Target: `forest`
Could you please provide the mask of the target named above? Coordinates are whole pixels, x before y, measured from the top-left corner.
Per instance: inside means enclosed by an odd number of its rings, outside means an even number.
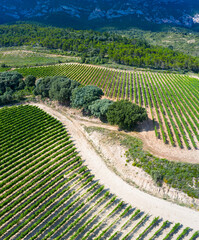
[[[34,24],[20,23],[13,25],[0,25],[0,47],[7,47],[28,45],[44,47],[50,49],[61,49],[64,54],[82,57],[81,58],[82,63],[90,63],[101,64],[111,62],[137,67],[170,70],[174,70],[186,72],[188,71],[199,72],[199,58],[187,55],[183,53],[175,51],[171,49],[163,47],[150,45],[146,41],[138,39],[132,39],[115,34],[106,32],[102,33],[91,30],[77,30],[51,27],[41,26]]]

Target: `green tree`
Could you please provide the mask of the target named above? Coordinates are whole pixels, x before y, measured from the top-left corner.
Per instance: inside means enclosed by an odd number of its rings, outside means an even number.
[[[84,110],[88,110],[88,106],[94,101],[101,98],[104,94],[102,90],[99,88],[95,86],[85,86],[83,87],[77,88],[72,91],[71,101],[71,105],[76,108],[84,108]]]
[[[52,81],[52,77],[47,77],[39,79],[38,79],[36,83],[36,86],[34,90],[34,94],[37,95],[41,95],[43,97],[49,97],[49,93],[50,87]]]
[[[96,117],[100,118],[102,121],[106,121],[107,119],[106,114],[110,105],[114,103],[111,100],[107,99],[100,99],[98,100],[97,100],[93,102],[92,103],[92,104],[88,106],[89,111],[90,109],[91,114],[95,116]]]
[[[23,76],[19,73],[15,71],[11,71],[9,72],[4,72],[0,73],[0,94],[4,94],[7,90],[8,89],[12,90],[13,91],[19,90],[24,88],[25,85],[23,79],[22,81]]]
[[[30,87],[35,86],[36,79],[37,78],[32,75],[28,75],[25,80],[25,83],[27,87]]]
[[[0,105],[8,104],[9,103],[13,101],[14,99],[13,100],[12,90],[10,90],[3,93],[5,94],[1,95],[0,96]]]
[[[111,125],[117,124],[121,129],[130,130],[134,129],[138,122],[141,122],[147,119],[147,113],[145,109],[141,107],[126,100],[123,100],[115,102],[113,104],[109,106],[107,114],[107,119],[110,124],[113,124]]]
[[[52,79],[52,83],[50,87],[49,93],[49,97],[52,99],[57,100],[62,103],[69,101],[72,94],[72,90],[73,90],[79,86],[81,84],[76,81],[71,80],[65,77],[56,77]]]

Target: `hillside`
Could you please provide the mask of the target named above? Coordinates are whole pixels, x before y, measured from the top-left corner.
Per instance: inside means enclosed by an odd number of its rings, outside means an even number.
[[[120,64],[138,67],[147,67],[155,69],[199,72],[199,58],[190,56],[179,52],[174,51],[168,48],[159,47],[150,45],[145,41],[134,38],[134,39],[123,37],[119,35],[106,33],[108,32],[101,33],[90,30],[80,31],[69,29],[46,27],[39,27],[38,25],[22,24],[16,25],[1,25],[0,28],[1,37],[0,42],[0,47],[22,46],[25,45],[38,46],[45,47],[49,49],[61,49],[65,55],[69,55],[81,57],[81,61],[87,63],[94,63],[101,64],[109,62],[114,62]]]
[[[35,0],[0,0],[0,239],[5,240],[159,240],[199,240],[199,0]]]
[[[144,26],[148,26],[152,23],[159,24],[172,24],[180,26],[192,27],[198,24],[199,20],[198,14],[199,12],[199,5],[198,1],[192,0],[151,0],[153,1],[145,0],[120,0],[116,1],[112,0],[95,0],[97,1],[87,0],[80,1],[78,0],[56,0],[58,1],[51,0],[45,1],[35,0],[31,1],[25,0],[3,0],[0,4],[0,23],[6,23],[10,21],[27,20],[36,20],[36,21],[64,27],[71,27],[87,29],[96,27],[96,25],[106,26],[112,23],[116,26],[121,20],[124,25],[134,26],[137,23]]]
[[[71,79],[79,81],[82,85],[95,85],[101,87],[108,98],[116,100],[123,99],[127,99],[147,108],[149,117],[152,123],[152,127],[155,131],[156,137],[165,143],[182,148],[193,149],[198,149],[199,134],[198,129],[198,101],[197,97],[199,93],[199,89],[198,80],[184,75],[131,71],[121,71],[113,69],[108,69],[101,67],[78,64],[64,64],[52,66],[27,68],[16,69],[25,76],[29,75],[33,75],[38,78],[50,76],[66,76]],[[190,157],[196,160],[198,156],[196,152],[195,157]]]
[[[99,239],[106,238],[126,239],[129,237],[135,237],[140,240],[144,236],[161,239],[175,236],[184,237],[187,235],[193,239],[197,238],[198,234],[196,225],[198,217],[197,212],[174,205],[168,203],[164,201],[160,204],[165,204],[167,210],[171,208],[178,212],[173,218],[177,219],[187,213],[190,218],[191,222],[183,216],[182,221],[190,224],[193,219],[193,226],[187,226],[186,224],[174,223],[162,217],[156,217],[133,206],[127,204],[102,186],[85,165],[78,154],[73,142],[61,123],[57,120],[35,106],[23,105],[17,107],[3,108],[0,110],[1,120],[1,138],[3,142],[1,154],[1,203],[1,219],[0,236],[4,239],[47,239],[51,238],[56,239]],[[166,215],[168,211],[162,208]],[[65,117],[61,116],[62,121]],[[10,137],[12,133],[12,140]]]
[[[165,26],[163,27],[158,29],[150,30],[143,29],[136,27],[134,28],[130,27],[125,29],[125,30],[119,27],[106,27],[101,30],[106,31],[108,31],[112,33],[116,33],[129,38],[133,38],[144,39],[150,44],[156,46],[160,46],[165,47],[188,54],[194,56],[199,56],[199,33],[196,31],[191,31],[191,29],[181,28],[179,27]]]

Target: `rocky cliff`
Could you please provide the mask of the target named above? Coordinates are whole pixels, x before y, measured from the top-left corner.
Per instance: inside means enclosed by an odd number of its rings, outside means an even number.
[[[119,18],[127,16],[135,16],[141,19],[159,24],[166,23],[182,26],[192,27],[194,24],[199,24],[199,1],[193,0],[121,0],[81,0],[43,0],[45,1],[37,0],[1,0],[0,5],[0,23],[4,23],[8,21],[25,20],[39,17],[44,18],[48,17],[54,14],[59,14],[67,16],[76,21],[80,21],[83,19],[91,22],[95,20],[102,21]]]

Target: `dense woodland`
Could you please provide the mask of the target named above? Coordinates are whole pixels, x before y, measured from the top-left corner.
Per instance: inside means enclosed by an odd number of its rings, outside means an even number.
[[[90,30],[74,30],[70,28],[68,29],[49,27],[27,24],[19,24],[15,25],[0,25],[0,47],[6,47],[28,45],[45,47],[49,49],[60,49],[72,55],[81,56],[82,62],[89,63],[98,63],[113,62],[138,67],[148,67],[157,69],[176,70],[190,71],[199,72],[199,58],[186,55],[168,48],[153,46],[149,45],[146,41],[137,39],[131,39],[120,35],[107,33],[108,32],[101,33]]]

